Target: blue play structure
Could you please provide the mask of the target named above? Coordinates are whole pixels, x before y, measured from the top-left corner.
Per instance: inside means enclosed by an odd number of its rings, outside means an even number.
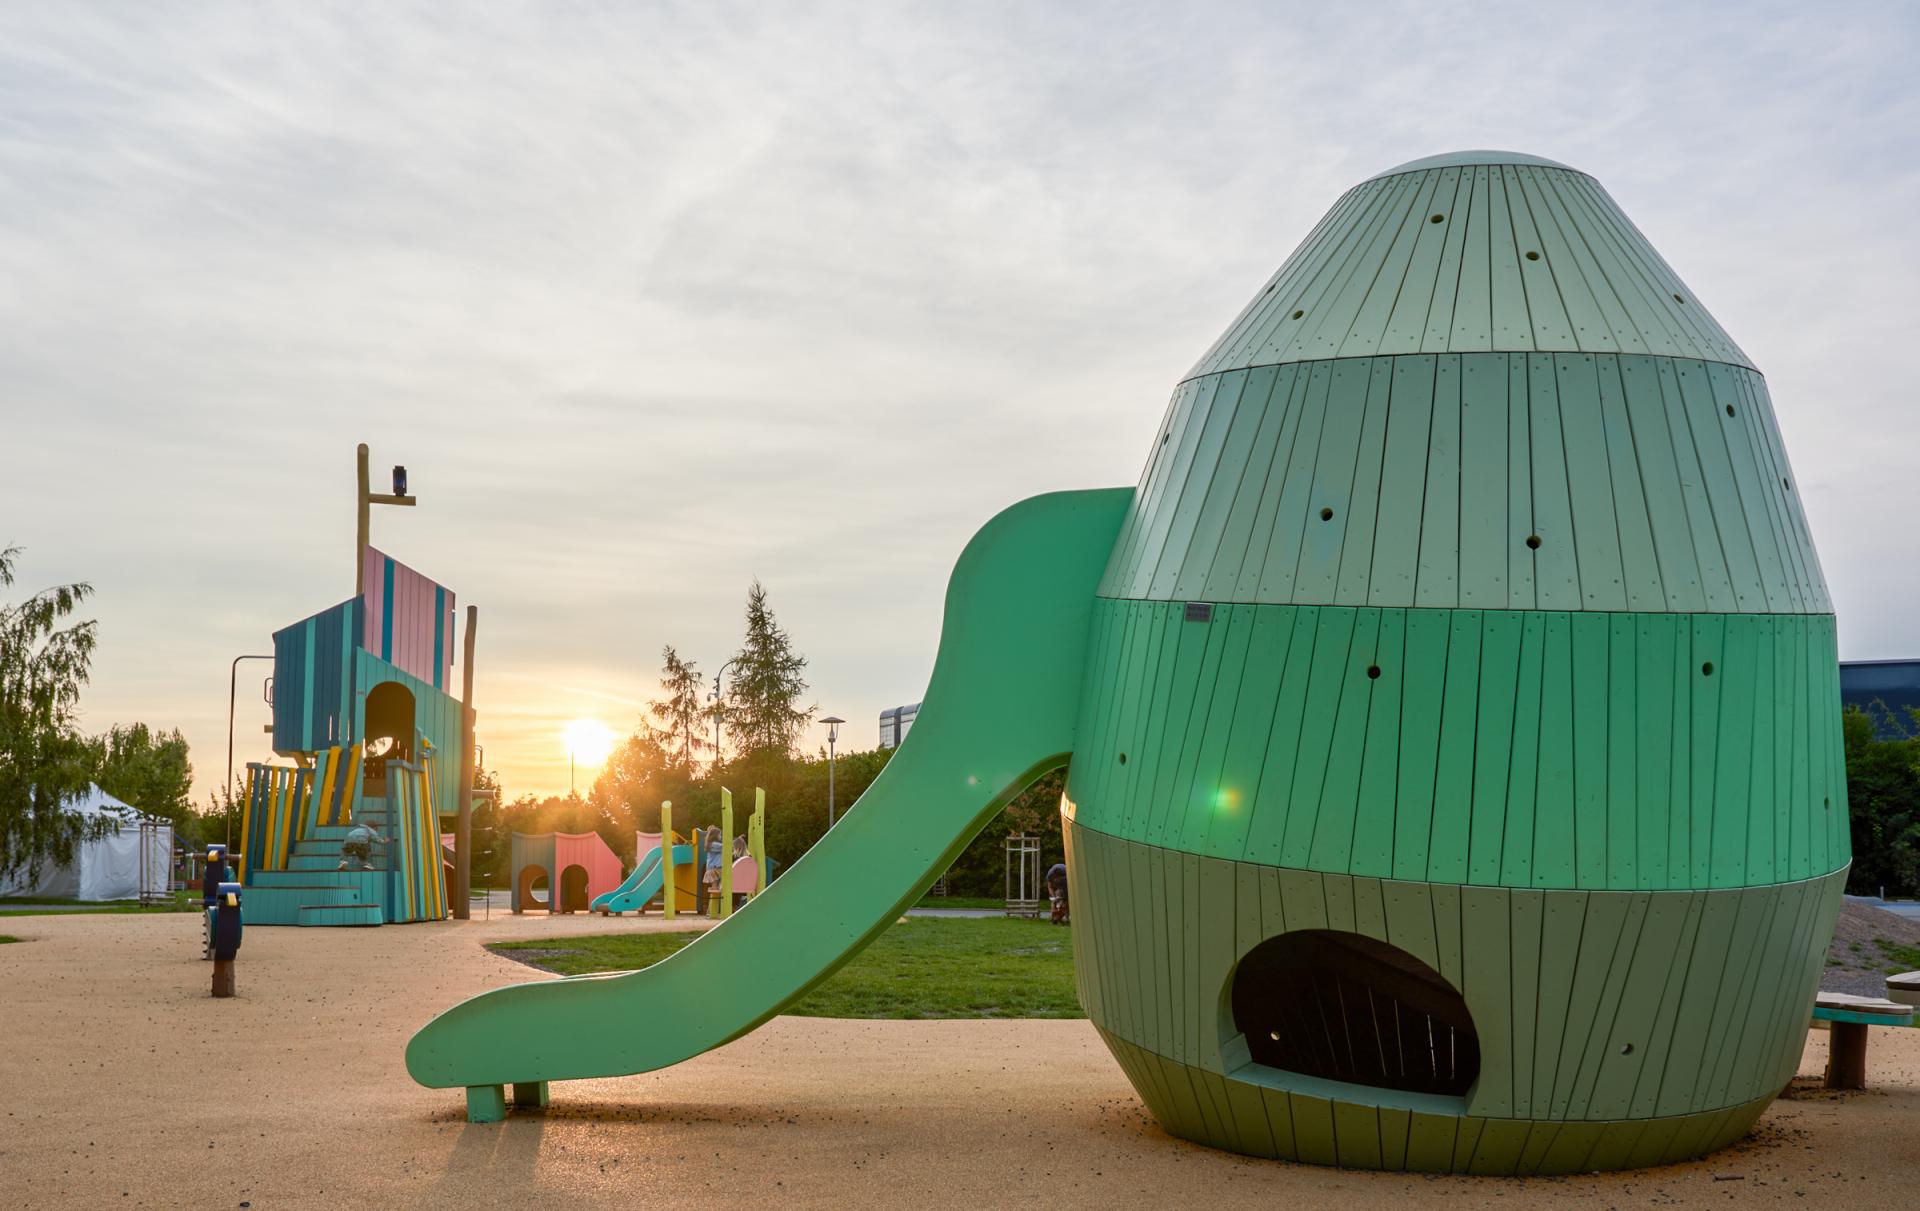
[[[603,915],[643,911],[644,907],[662,894],[665,866],[660,845],[656,845],[642,853],[636,867],[618,888],[593,900],[590,909]],[[677,844],[672,847],[673,864],[677,871],[691,872],[694,861],[694,847],[688,844]],[[684,902],[691,908],[691,888],[684,893],[688,898]]]

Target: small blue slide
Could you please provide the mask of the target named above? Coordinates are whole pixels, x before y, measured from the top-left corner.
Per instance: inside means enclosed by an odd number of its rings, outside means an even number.
[[[661,892],[663,883],[663,865],[660,847],[656,846],[641,857],[634,870],[618,888],[593,899],[589,910],[605,914],[617,914],[629,911],[639,912]],[[690,864],[693,860],[693,847],[689,844],[676,844],[672,851],[676,866]]]

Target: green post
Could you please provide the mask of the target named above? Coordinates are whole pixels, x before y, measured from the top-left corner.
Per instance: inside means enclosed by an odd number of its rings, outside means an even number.
[[[662,908],[663,918],[670,920],[676,918],[676,876],[674,854],[674,837],[672,828],[671,801],[666,799],[661,806],[661,838],[663,871]]]
[[[754,812],[749,823],[748,840],[749,852],[756,867],[755,897],[766,889],[767,868],[764,831],[765,793],[764,788],[756,787]]]
[[[720,828],[722,841],[720,859],[720,877],[719,882],[720,898],[718,916],[723,920],[731,914],[732,877],[732,860],[731,856],[733,817],[731,793],[729,789],[721,788],[722,802]]]

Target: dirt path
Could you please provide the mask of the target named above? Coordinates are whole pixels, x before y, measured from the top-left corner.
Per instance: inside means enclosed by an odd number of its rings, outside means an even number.
[[[254,928],[246,934],[236,1000],[211,1001],[195,916],[26,917],[6,923],[25,943],[0,946],[1,1185],[13,1205],[59,1207],[291,1207],[738,1208],[764,1205],[930,1207],[1332,1206],[1350,1208],[1691,1205],[1910,1206],[1920,1185],[1920,1031],[1876,1031],[1869,1060],[1875,1090],[1842,1098],[1814,1092],[1775,1104],[1753,1139],[1703,1162],[1635,1174],[1517,1182],[1353,1173],[1250,1160],[1170,1140],[1149,1119],[1086,1022],[863,1022],[782,1018],[743,1040],[664,1073],[555,1086],[551,1112],[482,1127],[464,1123],[459,1092],[417,1088],[401,1063],[407,1037],[433,1013],[478,990],[541,976],[479,948],[484,941],[660,926],[542,917],[357,931]],[[1824,1035],[1811,1037],[1801,1071],[1815,1075],[1824,1063]]]

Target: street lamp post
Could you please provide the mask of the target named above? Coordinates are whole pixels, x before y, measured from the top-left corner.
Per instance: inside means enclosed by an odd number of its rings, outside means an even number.
[[[231,808],[233,800],[233,765],[234,739],[237,693],[237,665],[243,660],[274,660],[272,655],[249,655],[236,656],[230,666],[229,738],[227,755],[226,802],[224,812],[226,819],[226,842],[231,847]]]
[[[714,769],[718,771],[721,761],[721,736],[722,718],[721,714],[722,684],[725,671],[738,662],[738,656],[723,663],[715,673],[711,699],[713,706],[715,733],[714,750],[715,748]]]
[[[832,829],[835,819],[835,750],[838,728],[845,720],[838,717],[828,716],[821,721],[828,726],[829,758],[829,785],[828,828]]]

